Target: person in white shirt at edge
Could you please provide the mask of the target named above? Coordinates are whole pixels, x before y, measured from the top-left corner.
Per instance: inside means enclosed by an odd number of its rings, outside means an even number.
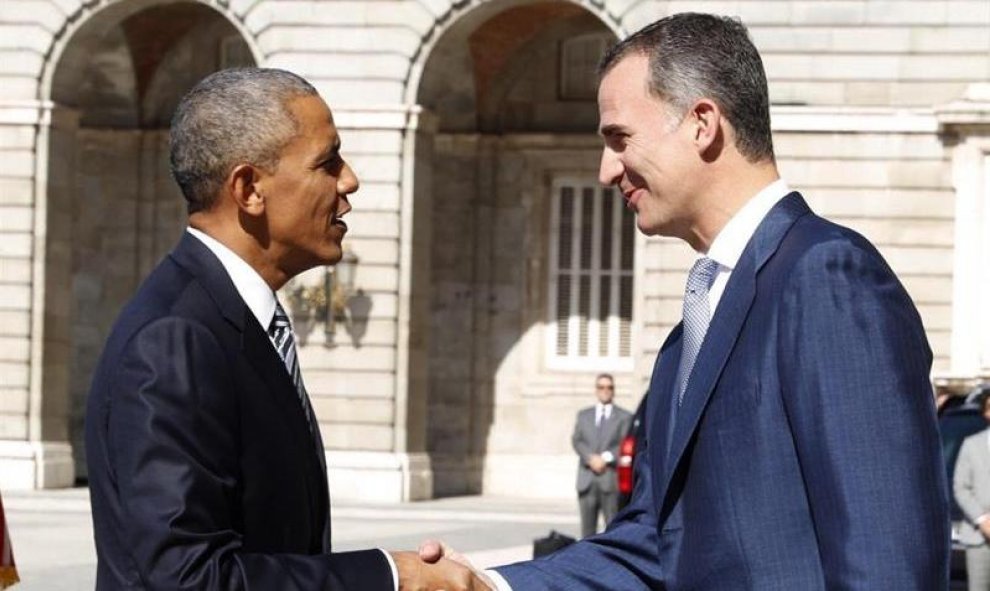
[[[953,475],[953,491],[956,502],[962,512],[964,518],[959,528],[959,539],[966,547],[966,568],[969,591],[986,591],[990,590],[990,512],[990,430],[984,430],[966,438],[961,446]],[[981,408],[984,419],[990,424],[990,394],[981,399]]]

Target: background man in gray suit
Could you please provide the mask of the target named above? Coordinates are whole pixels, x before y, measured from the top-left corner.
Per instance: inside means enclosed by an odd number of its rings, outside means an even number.
[[[572,444],[579,457],[577,483],[577,489],[582,528],[582,537],[587,537],[596,533],[599,511],[603,514],[606,526],[618,511],[618,494],[615,468],[620,442],[628,430],[631,419],[629,412],[613,404],[614,390],[614,380],[610,374],[601,374],[596,377],[597,404],[579,411],[572,439]]]
[[[962,445],[955,468],[953,480],[953,488],[955,499],[964,516],[960,529],[960,540],[967,545],[966,554],[966,565],[970,591],[990,591],[990,547],[987,542],[990,537],[990,431],[985,430],[967,438]],[[982,412],[985,419],[990,423],[990,396],[985,396],[982,401]]]

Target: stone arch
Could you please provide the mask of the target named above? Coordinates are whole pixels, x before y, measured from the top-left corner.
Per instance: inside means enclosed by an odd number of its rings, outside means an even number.
[[[97,0],[90,2],[80,3],[74,12],[66,16],[61,28],[54,34],[51,44],[44,57],[38,88],[38,99],[44,101],[52,100],[52,81],[56,68],[60,64],[64,52],[71,42],[80,41],[77,36],[81,30],[89,29],[90,34],[95,34],[132,15],[152,7],[165,4],[165,0],[133,0],[126,2],[115,0]],[[221,0],[186,0],[191,3],[203,4],[220,14],[238,31],[250,50],[253,61],[258,64],[264,63],[264,56],[254,36],[245,23],[245,15],[237,13],[230,9],[229,3]]]
[[[77,478],[86,476],[82,431],[86,397],[92,372],[114,317],[144,277],[176,241],[185,222],[185,205],[172,181],[167,167],[168,123],[181,96],[201,78],[225,66],[257,64],[258,49],[240,21],[222,4],[197,0],[137,0],[126,2],[99,1],[80,7],[57,34],[46,56],[38,96],[47,116],[38,130],[36,244],[44,272],[36,278],[37,304],[33,309],[37,357],[31,362],[36,371],[33,389],[42,400],[36,421],[45,440],[71,441]]]
[[[449,10],[434,20],[430,28],[423,32],[421,43],[410,58],[409,72],[405,78],[404,99],[405,104],[415,104],[424,68],[438,42],[450,31],[457,28],[474,28],[497,13],[516,6],[535,3],[531,0],[470,0],[451,6]],[[595,16],[619,38],[624,37],[628,31],[624,28],[621,16],[629,12],[628,7],[618,6],[624,4],[635,5],[629,2],[584,0],[561,0],[581,7],[591,14]],[[422,0],[418,0],[424,4],[430,4]]]
[[[411,307],[418,322],[410,329],[410,342],[418,344],[421,379],[408,390],[411,406],[423,405],[423,448],[431,460],[435,496],[477,493],[508,493],[512,483],[528,477],[525,457],[542,453],[563,457],[559,446],[568,436],[546,430],[535,437],[549,444],[528,449],[513,433],[530,432],[540,404],[527,408],[524,397],[561,383],[542,366],[542,335],[548,286],[546,274],[553,179],[566,173],[595,178],[600,143],[595,133],[598,115],[594,97],[596,55],[581,53],[580,69],[593,91],[576,95],[560,93],[565,45],[574,37],[599,36],[603,48],[616,38],[617,23],[597,4],[564,0],[503,1],[466,3],[438,24],[414,64],[415,87],[405,98],[431,114],[416,131],[414,148],[405,155],[415,161],[404,181],[412,191],[412,269],[429,290],[412,289]],[[554,474],[546,491],[572,480],[573,457],[566,455],[566,465],[539,474]]]

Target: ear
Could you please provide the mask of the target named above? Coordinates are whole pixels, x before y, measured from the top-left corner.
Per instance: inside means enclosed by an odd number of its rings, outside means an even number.
[[[702,98],[695,102],[689,112],[692,138],[699,153],[705,153],[718,141],[721,130],[722,117],[720,108],[712,99]]]
[[[250,164],[239,164],[232,169],[227,179],[227,186],[232,197],[239,210],[252,217],[258,217],[264,214],[266,203],[263,195],[259,190],[259,184],[262,179],[262,171]]]

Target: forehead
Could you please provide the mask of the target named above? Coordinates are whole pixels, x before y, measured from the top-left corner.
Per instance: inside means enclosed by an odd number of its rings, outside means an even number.
[[[609,69],[601,80],[599,88],[599,96],[600,102],[612,102],[620,99],[640,96],[648,94],[649,59],[646,55],[635,53],[622,58]]]
[[[309,148],[315,148],[322,149],[326,144],[335,142],[337,137],[337,131],[329,108],[320,96],[313,95],[294,98],[290,100],[287,106],[296,123],[297,133],[290,144],[302,144]]]
[[[664,115],[669,111],[666,103],[652,94],[649,89],[649,58],[642,54],[633,54],[621,59],[604,75],[599,86],[598,97],[601,131],[607,133],[612,125],[633,126],[637,123],[657,115]]]

